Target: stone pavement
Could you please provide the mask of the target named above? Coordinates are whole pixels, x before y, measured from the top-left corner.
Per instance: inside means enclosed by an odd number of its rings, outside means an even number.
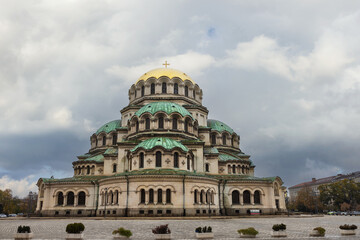
[[[30,225],[35,239],[65,239],[65,228],[68,223],[81,222],[85,225],[84,235],[85,239],[112,239],[112,231],[117,228],[122,227],[129,229],[134,233],[131,239],[154,239],[151,229],[161,224],[168,224],[172,232],[173,239],[195,239],[194,229],[199,226],[211,226],[215,235],[215,239],[240,239],[236,229],[251,227],[255,227],[259,232],[257,239],[273,239],[270,235],[271,229],[273,224],[283,223],[287,225],[288,239],[315,239],[308,236],[311,229],[318,226],[326,228],[326,237],[320,239],[360,239],[360,229],[357,236],[349,237],[341,237],[339,231],[339,225],[344,224],[354,224],[360,227],[360,217],[354,216],[325,216],[323,217],[271,217],[249,218],[233,218],[219,219],[197,218],[184,220],[172,219],[135,219],[105,220],[84,218],[66,219],[20,219],[16,218],[10,219],[0,219],[0,239],[12,239],[19,225]]]

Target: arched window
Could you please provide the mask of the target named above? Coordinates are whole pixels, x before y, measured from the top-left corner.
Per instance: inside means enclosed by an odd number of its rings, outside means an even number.
[[[279,196],[279,188],[277,183],[275,183],[274,186],[274,194],[275,196]]]
[[[135,99],[137,96],[137,89],[136,88],[134,93],[135,95]]]
[[[70,191],[69,193],[68,191],[67,198],[67,205],[74,205],[74,193]]]
[[[193,97],[195,100],[196,96],[196,93],[194,88],[193,93]]]
[[[212,145],[216,145],[216,135],[214,132],[211,136],[211,141]]]
[[[113,173],[117,172],[117,164],[113,164]]]
[[[117,144],[117,134],[114,134],[112,138],[112,144],[115,145]]]
[[[115,203],[116,204],[118,204],[118,191],[117,189],[114,193]]]
[[[157,151],[156,154],[156,167],[161,167],[162,163],[162,153],[159,151]]]
[[[245,174],[245,167],[243,166],[241,167],[242,171],[242,174]]]
[[[81,191],[78,195],[78,205],[85,205],[86,199],[86,195],[84,191]]]
[[[154,203],[154,191],[155,190],[151,189],[149,191],[149,203]]]
[[[177,130],[178,126],[177,127],[178,123],[177,125],[178,122],[176,121],[178,121],[176,117],[175,116],[172,120],[172,129]]]
[[[151,94],[155,94],[155,83],[152,83],[151,86]]]
[[[174,94],[178,94],[178,85],[176,82],[174,85]]]
[[[233,174],[236,174],[236,166],[234,165],[233,164],[232,169]]]
[[[142,189],[140,191],[140,203],[145,203],[145,191],[146,190]]]
[[[232,137],[231,140],[231,146],[234,146],[234,137]]]
[[[95,146],[98,146],[98,139],[96,137],[96,141]]]
[[[198,203],[197,197],[198,193],[198,190],[195,190],[194,193],[194,203]]]
[[[114,201],[114,195],[112,191],[110,191],[109,195],[110,201],[109,201],[112,205]]]
[[[174,168],[179,168],[179,155],[176,151],[174,154]]]
[[[159,129],[163,129],[164,127],[164,118],[163,117],[159,117],[158,122],[158,127]]]
[[[187,170],[190,170],[190,156],[187,156]]]
[[[167,93],[167,85],[164,81],[162,84],[162,93]]]
[[[144,154],[142,151],[139,156],[139,168],[144,168]]]
[[[144,96],[145,88],[143,85],[141,88],[141,97],[143,97]]]
[[[258,191],[257,189],[254,193],[254,203],[256,204],[260,204],[261,202],[261,198],[259,189]]]
[[[184,128],[185,132],[188,132],[188,129],[189,121],[190,120],[186,119],[184,124]]]
[[[106,136],[103,136],[102,141],[102,145],[105,146],[106,144]]]
[[[204,200],[203,202],[204,199],[203,198],[204,192],[205,194],[204,190],[201,190],[200,195],[200,203],[204,203]]]
[[[157,203],[162,203],[163,199],[162,201],[162,193],[163,195],[162,189],[158,189],[157,194],[158,192],[158,198]]]
[[[171,189],[167,189],[166,192],[166,203],[171,203]]]
[[[188,86],[185,86],[185,96],[188,97]]]
[[[208,172],[209,172],[209,164],[207,162],[205,165],[205,171]]]
[[[90,166],[87,166],[87,175],[91,174],[90,173]]]
[[[225,133],[222,137],[223,145],[226,145],[226,136]]]
[[[246,204],[250,204],[250,191],[247,190],[243,192],[243,203]]]
[[[59,192],[58,195],[57,201],[57,205],[61,205],[60,206],[64,204],[64,197],[62,192]]]
[[[232,192],[232,203],[233,205],[238,204],[240,204],[240,196],[239,191],[236,190]]]
[[[150,118],[146,118],[145,121],[145,129],[148,130],[150,129]]]
[[[139,130],[139,123],[140,122],[136,121],[136,132],[140,131]]]

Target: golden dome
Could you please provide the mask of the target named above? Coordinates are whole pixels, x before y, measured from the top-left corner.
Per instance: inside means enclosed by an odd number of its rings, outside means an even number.
[[[138,79],[136,83],[137,83],[142,80],[146,81],[148,78],[153,77],[157,79],[163,76],[169,77],[171,79],[175,77],[177,77],[184,81],[187,80],[191,81],[194,85],[195,83],[189,76],[182,72],[181,71],[169,68],[157,68],[159,69],[154,69],[144,74]]]

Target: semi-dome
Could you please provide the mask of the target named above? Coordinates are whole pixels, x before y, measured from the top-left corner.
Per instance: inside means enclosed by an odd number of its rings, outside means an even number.
[[[220,133],[226,131],[230,133],[230,134],[234,133],[234,130],[224,123],[220,121],[211,119],[208,119],[207,124],[207,126],[211,128],[213,130],[220,132]]]
[[[181,143],[175,140],[169,138],[159,137],[154,137],[156,138],[151,138],[140,143],[132,149],[129,151],[133,152],[140,148],[142,148],[146,150],[150,150],[158,146],[162,147],[168,150],[171,150],[175,148],[179,148],[186,152],[188,151],[188,148]]]
[[[154,102],[146,105],[139,109],[135,114],[136,116],[140,116],[145,113],[149,113],[152,115],[153,115],[158,112],[164,112],[168,114],[169,115],[175,112],[180,114],[184,117],[187,116],[191,116],[189,117],[193,118],[189,111],[183,107],[178,104],[171,102]]]
[[[182,80],[183,81],[188,80],[195,84],[195,82],[186,74],[178,70],[169,68],[159,68],[148,71],[144,74],[138,79],[136,83],[137,83],[142,80],[146,81],[148,79],[152,77],[156,78],[157,79],[163,76],[169,77],[171,79],[175,77],[176,77]]]
[[[104,132],[108,133],[112,131],[113,131],[117,130],[115,129],[121,127],[121,120],[114,120],[112,121],[107,123],[100,127],[96,132],[96,134],[98,134],[102,132]]]

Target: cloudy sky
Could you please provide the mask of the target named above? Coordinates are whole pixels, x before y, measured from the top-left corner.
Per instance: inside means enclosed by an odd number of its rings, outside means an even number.
[[[204,104],[210,111],[210,118],[219,119],[231,126],[241,137],[241,149],[251,157],[256,166],[256,176],[281,176],[286,186],[291,186],[300,182],[340,173],[347,173],[359,170],[360,142],[360,1],[354,1],[208,1],[110,1],[82,0],[34,1],[0,0],[0,189],[11,188],[17,196],[23,196],[30,190],[36,190],[35,184],[39,177],[64,177],[72,175],[72,160],[89,150],[89,136],[105,122],[120,118],[119,110],[128,104],[127,92],[131,85],[146,71],[159,67],[166,60],[175,68],[184,71],[196,81],[204,92]]]

